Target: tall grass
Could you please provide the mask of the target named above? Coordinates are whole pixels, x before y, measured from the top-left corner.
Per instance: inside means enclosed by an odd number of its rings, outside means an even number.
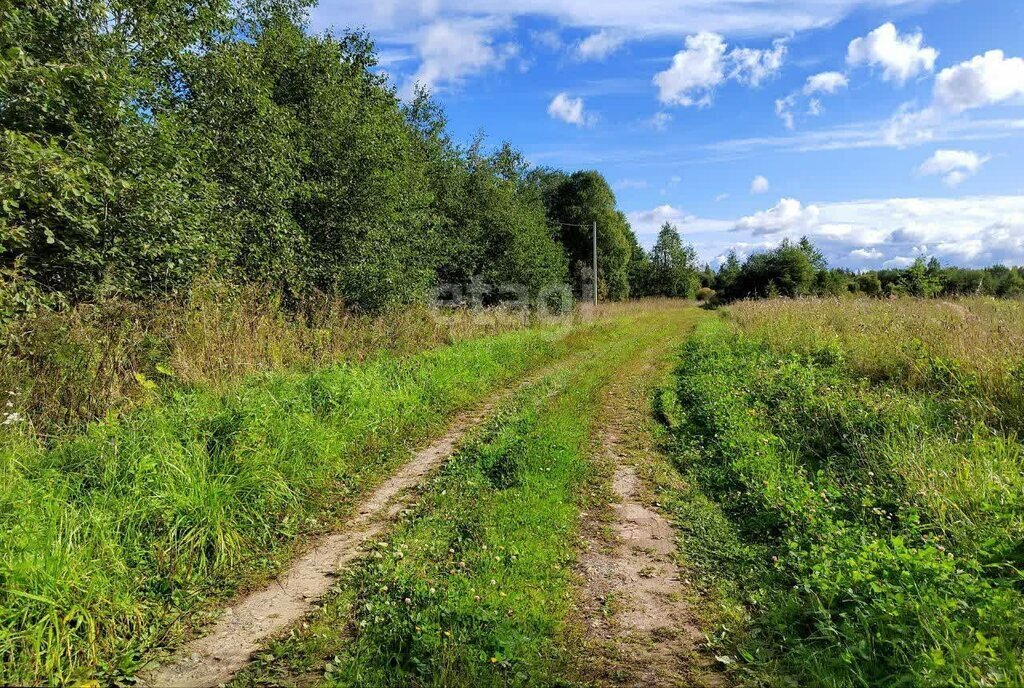
[[[573,329],[540,327],[464,341],[408,356],[380,354],[365,362],[345,362],[312,372],[267,372],[219,389],[214,385],[174,385],[156,403],[90,423],[83,432],[45,445],[29,433],[8,433],[0,442],[0,684],[61,682],[98,675],[110,679],[134,673],[148,651],[181,633],[179,621],[252,576],[273,570],[299,534],[321,529],[403,456],[408,446],[437,428],[451,414],[527,370],[570,351],[603,325]],[[251,361],[272,360],[255,353]]]
[[[222,390],[251,374],[282,370],[313,370],[340,362],[365,360],[381,353],[402,355],[487,335],[555,321],[513,310],[491,309],[482,312],[444,311],[415,307],[378,316],[354,315],[339,301],[320,297],[285,309],[277,298],[256,287],[233,287],[215,282],[198,285],[187,299],[144,304],[112,298],[55,311],[44,311],[6,323],[0,331],[0,382],[4,415],[16,414],[20,424],[46,436],[77,430],[86,422],[145,403],[156,388],[202,386]]]
[[[1021,386],[1024,381],[1024,301],[977,297],[948,300],[902,298],[889,300],[867,299],[784,299],[738,302],[728,308],[728,318],[744,332],[762,340],[778,351],[810,353],[830,348],[841,350],[851,369],[875,382],[890,382],[911,387],[934,388],[950,381],[979,385],[983,399],[1002,408],[1016,431],[1024,431],[1024,397]]]
[[[722,651],[739,658],[738,671],[755,683],[817,685],[1021,685],[1024,677],[1024,454],[1009,421],[1021,418],[1008,372],[1020,364],[1012,347],[1000,351],[993,342],[1019,342],[1021,305],[972,301],[965,305],[907,301],[896,302],[814,301],[742,304],[702,330],[688,343],[671,392],[662,398],[666,416],[673,420],[676,460],[698,492],[680,495],[675,509],[686,532],[684,551],[722,596],[731,624],[722,641]],[[979,356],[970,359],[971,342],[981,342]],[[904,332],[896,323],[910,316]]]

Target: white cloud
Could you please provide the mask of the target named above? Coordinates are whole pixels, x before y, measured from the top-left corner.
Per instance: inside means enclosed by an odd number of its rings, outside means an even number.
[[[851,257],[863,260],[877,260],[883,258],[885,254],[876,248],[862,248],[860,249],[856,249],[850,252]]]
[[[848,78],[843,73],[832,71],[830,72],[824,72],[813,75],[808,78],[803,89],[804,95],[811,95],[817,93],[825,93],[832,94],[843,88],[848,87]]]
[[[782,119],[787,129],[794,130],[794,117],[792,109],[796,102],[796,96],[792,94],[784,98],[776,99],[775,104],[775,111],[777,116]]]
[[[819,207],[813,205],[805,207],[798,200],[790,198],[782,198],[777,205],[771,208],[740,219],[735,226],[735,231],[748,231],[754,236],[778,234],[784,232],[801,232],[809,230],[815,226],[820,215]]]
[[[674,55],[671,68],[657,74],[654,78],[654,83],[659,87],[659,97],[662,103],[689,106],[696,104],[702,107],[711,103],[711,90],[725,80],[725,66],[723,58],[726,51],[726,45],[721,35],[704,32],[685,38],[686,49]]]
[[[991,160],[990,156],[980,156],[973,151],[953,150],[938,150],[918,168],[918,174],[928,176],[942,176],[945,183],[951,187],[957,186],[968,178],[976,174],[984,164]]]
[[[594,122],[594,117],[586,112],[584,100],[580,98],[573,98],[563,92],[557,94],[550,103],[547,110],[549,115],[553,118],[580,127],[591,126]]]
[[[784,97],[775,100],[775,113],[783,122],[786,128],[792,131],[795,127],[795,116],[793,111],[800,99],[818,93],[824,93],[831,94],[848,85],[848,78],[840,72],[823,72],[811,76],[807,79],[803,88]],[[824,111],[824,107],[820,98],[808,98],[806,114],[810,116],[820,116]]]
[[[680,37],[703,30],[730,35],[750,37],[782,35],[831,25],[858,8],[883,5],[888,8],[924,6],[931,0],[781,0],[777,3],[758,0],[635,0],[628,2],[616,0],[522,0],[512,3],[507,0],[324,0],[310,13],[314,31],[336,26],[364,26],[376,37],[386,40],[400,40],[423,24],[455,16],[482,16],[512,18],[519,16],[534,16],[555,20],[562,26],[593,30],[601,28],[620,31],[633,35]]]
[[[701,243],[726,234],[733,224],[726,220],[717,220],[697,217],[669,204],[664,204],[649,210],[632,212],[627,214],[628,221],[642,244],[649,247],[653,245],[660,228],[666,221],[676,225],[686,240]]]
[[[960,142],[996,140],[1020,135],[1024,130],[1024,119],[998,118],[971,120],[964,119],[923,121],[920,113],[907,110],[904,114],[906,132],[892,132],[894,120],[871,120],[781,136],[764,136],[724,140],[705,145],[709,150],[728,155],[747,154],[767,150],[804,152],[878,148],[930,142]],[[916,119],[920,126],[909,124]]]
[[[563,46],[563,42],[559,32],[552,30],[544,30],[542,31],[531,31],[530,36],[533,43],[548,50],[555,51],[561,50]]]
[[[775,76],[781,70],[788,48],[784,39],[776,39],[771,49],[763,50],[744,48],[734,48],[728,55],[729,60],[732,64],[732,69],[729,76],[741,83],[750,86],[758,86],[764,81]]]
[[[671,114],[664,112],[657,112],[650,118],[643,121],[644,125],[656,131],[664,131],[673,119]]]
[[[735,221],[692,217],[668,205],[648,212],[630,214],[630,220],[641,219],[678,221],[705,261],[735,249],[742,255],[776,245],[784,238],[796,239],[805,234],[822,250],[832,265],[856,268],[878,267],[884,264],[905,265],[921,254],[934,255],[944,262],[967,266],[1002,264],[1024,265],[1024,195],[953,198],[899,198],[804,205],[795,199],[784,199],[775,207]],[[654,225],[648,223],[637,225],[648,229]]]
[[[715,202],[721,202],[726,200],[730,198],[730,194],[726,193],[723,193],[718,195],[714,198]]]
[[[915,110],[906,105],[900,108],[892,118],[886,129],[886,140],[891,145],[901,146],[929,141],[935,137],[937,129],[947,120],[969,110],[999,104],[1024,95],[1024,58],[1006,58],[1001,50],[992,50],[952,67],[944,69],[936,76],[932,103],[924,109]]]
[[[722,35],[709,32],[701,32],[685,38],[685,49],[676,53],[669,68],[655,75],[653,80],[658,89],[661,102],[669,105],[696,106],[704,107],[711,104],[715,88],[730,79],[745,85],[756,86],[778,73],[782,66],[787,50],[784,40],[776,40],[771,49],[763,50],[744,48],[733,48],[730,52]]]
[[[851,66],[866,65],[883,68],[883,79],[903,84],[909,79],[922,73],[932,71],[939,51],[923,45],[924,39],[920,32],[914,34],[900,35],[893,23],[886,23],[871,32],[865,37],[854,39],[848,46],[847,61]]]
[[[758,175],[752,181],[750,187],[750,193],[755,194],[761,194],[765,193],[769,190],[770,186],[768,179],[764,176]]]
[[[1006,58],[1002,50],[991,50],[970,60],[942,70],[936,77],[934,89],[935,106],[945,111],[959,113],[966,110],[1000,103],[1024,94],[1024,60],[1018,57]]]
[[[419,83],[431,90],[443,90],[460,86],[466,78],[490,70],[502,69],[507,61],[518,54],[518,47],[512,43],[495,45],[493,35],[502,26],[492,21],[471,19],[456,21],[442,21],[430,25],[421,32],[416,47],[420,60],[419,67],[410,79],[405,89],[406,94],[411,93],[413,85]]]
[[[623,34],[607,30],[601,30],[583,39],[576,47],[576,56],[582,60],[604,60],[624,45],[626,38]]]

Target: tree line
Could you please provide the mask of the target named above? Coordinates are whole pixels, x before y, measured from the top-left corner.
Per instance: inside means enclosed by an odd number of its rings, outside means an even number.
[[[423,89],[405,103],[378,70],[374,45],[366,34],[310,35],[304,22],[307,4],[301,0],[170,0],[156,4],[149,0],[26,0],[0,13],[0,271],[5,313],[40,302],[74,302],[112,295],[143,299],[186,291],[200,276],[263,284],[292,303],[317,293],[338,297],[353,309],[374,311],[425,300],[437,285],[475,281],[526,288],[532,296],[551,284],[571,284],[578,294],[589,288],[590,224],[599,224],[599,288],[606,299],[624,299],[632,295],[628,269],[637,241],[606,180],[598,172],[533,169],[510,144],[487,150],[481,137],[464,146],[451,139],[442,110]]]
[[[935,258],[919,257],[906,267],[857,272],[847,269],[829,267],[823,254],[805,237],[796,242],[785,240],[775,249],[756,253],[741,262],[735,252],[729,253],[716,273],[707,266],[702,274],[702,285],[713,291],[714,298],[723,301],[750,298],[817,296],[837,296],[853,294],[881,297],[906,295],[925,298],[981,295],[1008,298],[1024,296],[1024,268],[1000,265],[978,269],[944,266]]]

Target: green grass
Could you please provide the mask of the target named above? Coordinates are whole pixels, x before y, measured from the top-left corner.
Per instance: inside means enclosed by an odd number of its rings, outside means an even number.
[[[529,329],[461,343],[402,358],[383,356],[366,363],[335,366],[312,374],[280,373],[255,377],[225,393],[201,387],[173,389],[163,398],[131,414],[91,424],[83,434],[46,447],[27,437],[8,433],[0,443],[0,684],[59,683],[97,675],[109,679],[133,674],[155,646],[175,641],[186,622],[234,589],[276,571],[299,536],[325,529],[347,510],[354,499],[406,456],[411,445],[437,431],[452,414],[536,367],[583,346],[610,326],[600,323],[567,332],[550,328]]]
[[[579,647],[570,621],[574,592],[572,566],[576,557],[576,536],[580,510],[598,477],[590,458],[600,393],[623,366],[662,339],[681,338],[693,312],[677,309],[620,322],[563,367],[522,392],[446,465],[414,508],[386,542],[378,543],[370,556],[353,570],[307,627],[272,645],[257,663],[235,681],[240,685],[297,684],[400,686],[507,686],[570,685]]]
[[[717,607],[719,653],[739,678],[758,685],[893,686],[1024,685],[1024,462],[1018,440],[1000,428],[1007,412],[989,413],[992,401],[955,360],[935,356],[931,378],[910,383],[890,377],[873,381],[859,375],[866,369],[864,333],[858,333],[857,366],[850,364],[843,338],[829,338],[821,348],[793,347],[760,329],[757,337],[721,320],[705,323],[686,345],[671,386],[661,393],[658,404],[672,431],[671,451],[685,479],[665,500],[684,533],[683,553]],[[808,329],[819,327],[811,304],[805,314]]]

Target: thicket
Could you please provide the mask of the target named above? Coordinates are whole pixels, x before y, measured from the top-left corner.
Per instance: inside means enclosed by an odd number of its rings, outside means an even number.
[[[304,24],[305,0],[171,2],[154,4],[145,0],[27,0],[1,10],[0,37],[0,321],[6,322],[37,306],[79,302],[115,295],[135,299],[186,293],[199,276],[264,285],[293,304],[319,293],[343,300],[348,308],[374,311],[425,300],[437,283],[479,281],[525,286],[532,296],[550,284],[564,284],[581,261],[589,265],[589,230],[568,229],[561,223],[600,224],[601,287],[608,298],[626,298],[631,231],[606,182],[596,171],[573,174],[532,170],[509,144],[487,152],[480,139],[464,147],[449,138],[443,113],[425,91],[404,104],[378,70],[373,43],[365,33],[311,35]]]
[[[721,320],[709,322],[688,342],[672,388],[661,397],[661,409],[672,422],[677,460],[697,490],[672,505],[686,534],[684,550],[727,609],[725,628],[716,637],[723,660],[756,685],[1020,685],[1024,678],[1024,644],[1022,456],[1011,419],[1020,419],[1020,378],[929,351],[930,342],[903,341],[909,365],[888,366],[890,373],[873,382],[861,373],[867,349],[850,345],[872,334],[862,326],[846,331],[841,314],[833,321],[812,309],[774,329],[770,312],[755,321],[763,326],[745,335]],[[831,335],[809,349],[802,334],[792,330],[801,327]],[[874,356],[880,358],[891,348],[880,333]],[[991,393],[1004,384],[1018,387],[1017,395]],[[954,329],[947,339],[969,336]]]

